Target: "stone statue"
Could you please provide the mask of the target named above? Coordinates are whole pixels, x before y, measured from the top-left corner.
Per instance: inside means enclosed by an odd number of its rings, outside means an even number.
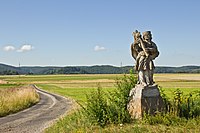
[[[162,112],[163,108],[163,101],[161,96],[160,95],[159,89],[157,85],[155,84],[154,83],[153,79],[153,75],[155,67],[153,61],[159,54],[156,44],[152,41],[152,36],[150,31],[144,31],[142,35],[136,30],[137,31],[133,32],[134,41],[131,46],[131,49],[132,57],[136,60],[135,69],[138,73],[138,84],[133,88],[131,90],[129,94],[129,102],[127,106],[127,108],[132,118],[137,119],[139,119],[143,117],[144,113],[153,115],[158,111]]]
[[[147,31],[143,32],[143,37],[141,37],[141,33],[136,30],[137,31],[133,32],[134,41],[131,45],[131,49],[132,57],[136,60],[135,69],[138,73],[138,84],[140,84],[144,86],[153,85],[154,83],[153,79],[153,75],[155,67],[153,61],[157,56],[158,58],[159,52],[156,45],[152,40],[152,38],[151,31]]]

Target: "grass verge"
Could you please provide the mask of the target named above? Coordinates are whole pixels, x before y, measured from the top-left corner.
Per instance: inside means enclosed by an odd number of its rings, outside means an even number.
[[[134,119],[131,123],[127,124],[112,124],[108,125],[103,128],[99,126],[95,125],[91,125],[91,122],[83,115],[79,113],[81,112],[77,112],[61,119],[54,125],[46,130],[46,133],[113,133],[111,132],[120,133],[174,133],[199,133],[200,131],[200,119],[191,119],[186,121],[185,119],[179,119],[179,121],[175,123],[168,126],[161,124],[150,125],[141,120],[142,121],[134,121]]]
[[[19,111],[29,107],[33,105],[39,101],[39,96],[35,90],[32,86],[24,86],[22,87],[18,87],[6,89],[0,89],[0,117],[2,117]]]

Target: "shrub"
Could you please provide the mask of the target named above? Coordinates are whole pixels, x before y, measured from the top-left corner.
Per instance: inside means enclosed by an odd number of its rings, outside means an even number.
[[[195,91],[188,94],[189,95],[184,95],[182,91],[179,89],[178,88],[175,92],[174,90],[173,101],[171,101],[171,105],[170,109],[171,108],[168,112],[169,113],[179,117],[182,117],[187,119],[199,117],[200,115],[200,93],[199,91]]]
[[[189,94],[183,97],[183,101],[181,105],[180,109],[179,113],[180,112],[179,116],[181,117],[185,117],[186,119],[199,117],[200,115],[200,93],[199,91],[195,91],[193,92],[192,92]]]
[[[108,93],[108,109],[107,107],[108,117],[110,122],[113,123],[117,124],[130,122],[131,118],[129,113],[127,109],[127,105],[129,101],[129,95],[130,91],[135,85],[137,81],[135,76],[131,73],[129,76],[125,75],[124,76],[123,78],[117,80],[116,83],[116,87],[114,91]]]
[[[90,118],[91,123],[100,125],[101,126],[105,126],[107,122],[108,118],[107,117],[107,105],[105,97],[105,92],[103,92],[100,86],[99,86],[96,91],[92,92],[91,94],[86,96],[87,100],[87,103],[86,108],[84,108],[85,113],[88,118],[89,120]]]
[[[87,95],[87,102],[86,106],[82,106],[84,109],[84,111],[88,119],[90,119],[91,123],[96,124],[97,124],[103,127],[107,124],[113,123],[114,124],[118,124],[127,123],[131,121],[131,118],[129,114],[127,109],[127,105],[129,101],[129,93],[131,89],[135,86],[136,82],[136,78],[132,73],[128,76],[126,75],[125,74],[123,78],[119,79],[116,80],[116,87],[114,91],[106,93],[104,92],[103,91],[101,87],[98,87],[96,91],[93,92],[89,95]]]
[[[127,109],[127,105],[129,101],[129,94],[130,90],[134,87],[138,79],[132,73],[129,75],[124,75],[124,77],[116,80],[116,86],[114,91],[105,93],[99,85],[97,90],[93,92],[89,95],[87,95],[87,102],[85,106],[82,106],[84,110],[83,113],[86,114],[87,119],[93,124],[99,125],[99,126],[103,127],[109,124],[122,124],[131,122],[131,117]],[[167,97],[162,88],[160,88],[160,93],[164,103],[164,112],[158,112],[153,116],[146,113],[143,118],[143,122],[151,124],[175,125],[179,123],[185,123],[189,119],[195,118],[195,119],[200,117],[200,91],[192,92],[188,95],[184,95],[180,89],[175,90],[173,94],[173,98],[171,100]]]
[[[192,119],[198,120],[200,116],[200,91],[196,91],[192,92],[187,95],[184,95],[182,91],[179,89],[178,89],[174,91],[172,100],[169,100],[169,99],[161,88],[160,89],[160,93],[163,99],[165,109],[164,107],[164,110],[166,111],[158,113],[154,116],[147,114],[144,115],[143,120],[146,123],[153,124],[157,124],[174,125],[182,123],[187,123],[187,120]]]

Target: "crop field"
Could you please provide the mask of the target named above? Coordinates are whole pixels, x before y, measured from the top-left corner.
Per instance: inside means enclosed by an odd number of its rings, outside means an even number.
[[[85,94],[87,94],[99,86],[102,87],[103,90],[108,91],[112,91],[115,87],[115,85],[116,79],[125,76],[122,74],[85,74],[87,75],[81,74],[83,75],[32,75],[4,76],[0,76],[0,89],[4,88],[8,88],[25,84],[35,84],[42,89],[65,96],[72,98],[78,101],[85,101]],[[178,88],[182,90],[186,94],[192,91],[196,90],[200,90],[200,74],[155,74],[154,78],[156,83],[162,88],[164,89],[166,94],[170,97],[174,90],[178,89]]]

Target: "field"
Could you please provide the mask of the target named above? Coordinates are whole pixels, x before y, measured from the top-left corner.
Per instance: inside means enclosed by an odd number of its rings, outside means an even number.
[[[45,90],[65,96],[72,98],[78,101],[85,101],[85,94],[89,93],[93,90],[99,85],[100,86],[105,90],[112,91],[115,87],[115,83],[116,79],[125,76],[121,74],[115,75],[117,74],[99,74],[101,75],[96,74],[92,74],[90,75],[31,75],[9,76],[0,76],[0,79],[3,84],[0,84],[0,88],[8,88],[16,85],[25,84],[35,84]],[[199,90],[200,88],[200,74],[155,74],[154,78],[156,83],[162,88],[163,88],[169,97],[173,92],[175,90],[179,88],[180,89],[184,91],[184,93],[188,93],[195,90]]]
[[[7,84],[0,84],[3,88],[9,84],[10,86],[20,84],[35,84],[39,87],[48,91],[72,98],[79,101],[84,101],[85,99],[85,94],[90,92],[96,88],[98,83],[101,86],[106,90],[112,90],[114,87],[115,78],[120,77],[124,75],[36,75],[32,76],[26,75],[22,75],[20,76],[1,76],[0,79],[9,83]]]
[[[29,84],[35,84],[42,89],[68,97],[72,98],[78,102],[84,102],[86,99],[86,94],[88,94],[99,86],[100,86],[106,91],[112,91],[115,87],[115,85],[116,79],[125,76],[122,74],[89,74],[83,75],[36,75],[4,76],[0,76],[0,89],[12,88],[12,87]],[[175,90],[179,88],[180,89],[186,94],[192,91],[196,90],[200,90],[200,74],[155,74],[154,78],[156,83],[162,88],[169,97],[174,91]]]
[[[1,80],[0,89],[11,88],[15,86],[18,86],[26,84],[35,84],[42,89],[68,97],[73,99],[80,103],[84,103],[86,100],[86,94],[88,94],[99,86],[101,86],[103,90],[108,91],[112,91],[115,87],[115,83],[117,78],[123,77],[125,75],[117,74],[119,75],[113,74],[103,74],[97,75],[94,74],[90,75],[31,75],[9,76],[0,76],[0,82]],[[137,123],[137,122],[133,125],[123,125],[123,127],[119,126],[115,126],[115,125],[107,127],[103,129],[95,126],[88,126],[86,122],[81,120],[75,122],[76,116],[71,115],[69,118],[65,118],[59,121],[52,129],[48,130],[50,132],[65,132],[66,128],[71,127],[66,125],[69,120],[72,128],[73,128],[72,132],[128,132],[132,131],[141,132],[154,132],[156,129],[156,132],[199,132],[200,130],[196,124],[196,122],[189,122],[187,125],[183,124],[170,126],[160,125],[152,125]],[[176,89],[180,89],[186,94],[192,91],[200,90],[200,74],[155,74],[154,78],[156,83],[164,90],[168,97],[170,97]],[[60,128],[64,128],[61,131]]]

